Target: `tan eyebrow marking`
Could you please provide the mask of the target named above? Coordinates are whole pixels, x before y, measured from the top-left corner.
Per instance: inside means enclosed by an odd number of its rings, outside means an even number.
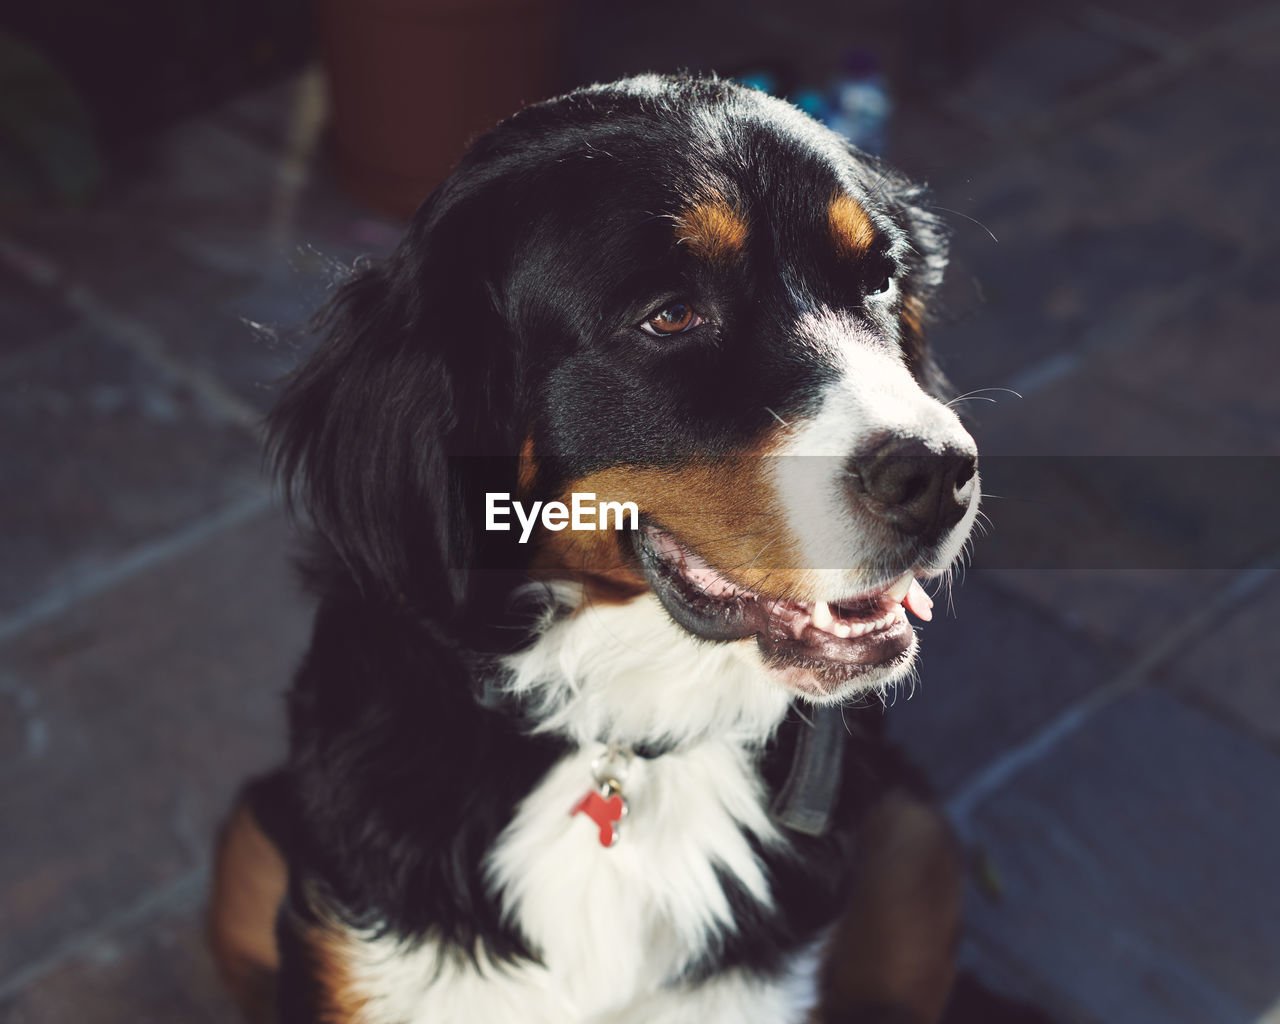
[[[748,234],[748,224],[742,213],[723,199],[714,199],[691,207],[678,217],[676,223],[676,244],[687,246],[700,257],[713,263],[726,262],[742,254]]]
[[[828,225],[835,246],[840,255],[848,257],[858,257],[869,251],[876,238],[876,229],[868,214],[856,200],[844,194],[836,194],[832,199],[828,211]]]

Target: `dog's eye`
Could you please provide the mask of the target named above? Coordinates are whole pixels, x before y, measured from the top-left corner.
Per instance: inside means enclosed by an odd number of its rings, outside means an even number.
[[[683,303],[675,303],[662,309],[644,321],[639,327],[651,335],[660,337],[684,333],[700,325],[704,321],[691,307]]]
[[[894,285],[892,268],[887,267],[878,270],[870,276],[866,290],[868,296],[884,295],[891,291]]]

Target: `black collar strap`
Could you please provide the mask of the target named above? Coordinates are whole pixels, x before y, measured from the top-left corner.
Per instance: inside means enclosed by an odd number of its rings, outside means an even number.
[[[790,713],[779,730],[796,730],[796,736],[789,773],[770,803],[771,816],[779,825],[789,830],[811,836],[823,836],[828,830],[840,793],[847,730],[840,706],[807,706],[804,715]],[[524,718],[525,702],[502,687],[497,673],[483,672],[477,699],[483,708],[520,718]],[[681,744],[669,742],[644,744],[629,747],[630,752],[639,758],[652,759],[674,752]]]
[[[792,715],[782,728],[793,722],[797,731],[796,742],[788,775],[771,802],[771,813],[777,823],[790,830],[812,836],[821,836],[826,833],[839,798],[843,771],[844,749],[848,733],[840,706],[823,705],[805,708],[805,720]]]

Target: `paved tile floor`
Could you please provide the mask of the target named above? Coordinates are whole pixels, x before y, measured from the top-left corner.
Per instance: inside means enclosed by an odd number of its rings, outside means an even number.
[[[343,199],[297,129],[314,95],[305,75],[178,126],[136,151],[88,210],[15,210],[0,231],[0,1021],[232,1021],[199,937],[211,832],[236,782],[281,753],[281,691],[306,638],[307,607],[289,575],[287,530],[259,468],[258,419],[304,343],[253,332],[244,322],[296,324],[317,304],[339,263],[392,244],[395,227]],[[945,66],[916,69],[902,38],[890,159],[930,182],[957,235],[947,321],[935,334],[958,389],[1014,388],[965,404],[983,452],[1013,455],[1280,455],[1280,257],[1279,4],[1105,0],[1079,7],[983,0],[956,17]],[[992,982],[1051,1006],[1063,1021],[1115,1024],[1261,1024],[1280,1020],[1280,588],[1280,517],[1263,527],[1257,562],[1202,568],[977,568],[954,593],[954,613],[925,628],[922,684],[889,711],[895,731],[933,774],[963,833],[974,865],[965,959]],[[998,531],[1000,498],[987,504]]]

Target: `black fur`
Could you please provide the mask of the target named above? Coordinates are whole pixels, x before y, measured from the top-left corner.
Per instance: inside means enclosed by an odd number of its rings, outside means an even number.
[[[508,599],[523,570],[513,535],[481,532],[483,492],[515,489],[513,457],[526,437],[566,477],[617,463],[658,463],[737,450],[770,420],[802,413],[830,373],[787,346],[785,277],[805,283],[821,301],[856,312],[867,332],[901,347],[923,387],[937,391],[942,380],[918,333],[898,318],[862,310],[863,290],[889,257],[874,252],[852,273],[810,242],[837,187],[857,196],[902,255],[896,267],[904,299],[924,306],[945,264],[944,238],[915,188],[778,101],[716,80],[649,79],[584,90],[521,112],[481,139],[422,207],[393,257],[359,266],[321,319],[326,340],[290,382],[269,423],[274,464],[317,536],[311,576],[321,598],[312,643],[289,698],[290,754],[275,809],[293,876],[288,922],[306,922],[308,893],[354,922],[412,937],[431,929],[468,954],[481,939],[495,956],[531,955],[499,913],[479,871],[485,852],[561,749],[555,740],[528,736],[515,718],[480,706],[474,692],[492,656],[528,639]],[[831,917],[842,893],[859,803],[899,768],[877,742],[860,745],[833,832],[766,857],[783,909],[766,915],[731,878],[721,878],[745,926],[705,955],[694,972],[704,977],[734,964],[769,972]],[[761,222],[794,226],[793,236],[750,248],[745,270],[715,274],[688,261],[672,244],[671,215],[710,184]],[[694,296],[716,311],[716,323],[680,341],[650,339],[634,326],[676,296]],[[285,970],[285,1002],[307,1003],[305,972],[295,964]],[[784,772],[789,752],[775,748],[761,766],[768,779]],[[800,192],[813,198],[803,207],[782,206]]]
[[[775,899],[775,909],[763,908],[734,876],[718,870],[717,875],[734,909],[738,930],[728,934],[690,972],[692,978],[704,978],[729,968],[741,967],[769,974],[779,969],[795,951],[811,943],[849,900],[850,866],[855,861],[857,827],[873,803],[891,789],[906,792],[927,801],[932,791],[922,776],[884,738],[882,708],[877,704],[846,708],[842,714],[847,732],[842,783],[829,831],[823,836],[792,834],[790,847],[784,851],[766,849],[754,844],[756,854],[767,869]],[[778,792],[791,766],[794,744],[801,721],[794,709],[761,759],[760,774],[771,791]]]

